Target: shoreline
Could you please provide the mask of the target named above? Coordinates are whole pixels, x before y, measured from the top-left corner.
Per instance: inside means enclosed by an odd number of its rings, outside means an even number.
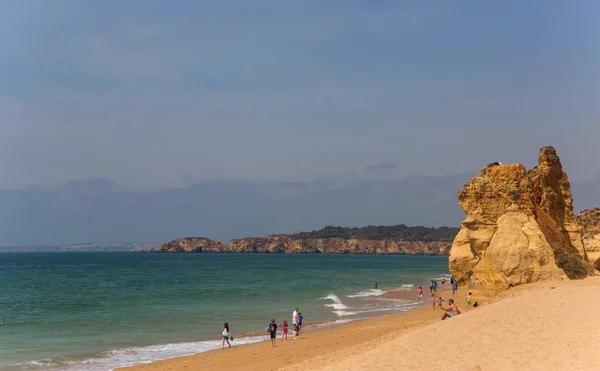
[[[382,343],[391,336],[397,336],[439,321],[442,313],[440,309],[432,310],[430,302],[424,298],[424,303],[399,313],[384,314],[379,316],[356,319],[341,323],[329,323],[320,328],[317,324],[299,335],[297,340],[293,340],[291,328],[287,340],[281,341],[279,331],[276,345],[273,349],[268,338],[258,342],[238,346],[232,341],[232,349],[213,349],[191,355],[175,357],[116,369],[116,370],[141,371],[192,370],[221,370],[226,363],[228,369],[239,370],[272,370],[288,366],[302,361],[308,357],[315,357],[365,344],[375,346]],[[386,292],[381,298],[393,300],[414,300],[418,286],[408,289],[397,289]],[[437,291],[436,297],[442,296],[446,300],[451,297],[451,291],[447,287]],[[462,298],[459,291],[455,297],[456,302]]]
[[[118,369],[130,371],[220,370],[224,367],[234,370],[262,371],[267,370],[296,371],[364,370],[379,369],[403,370],[408,369],[464,371],[528,370],[543,371],[553,369],[570,370],[597,369],[600,364],[600,355],[597,351],[600,340],[600,324],[595,303],[600,300],[600,277],[589,277],[578,281],[543,281],[515,287],[493,297],[474,296],[481,306],[467,311],[463,303],[467,288],[460,289],[454,299],[464,313],[449,320],[441,321],[441,310],[433,311],[430,306],[418,307],[403,313],[386,315],[303,334],[296,340],[278,341],[275,348],[267,341],[225,350],[216,350]],[[442,293],[442,298],[447,299],[449,293]]]

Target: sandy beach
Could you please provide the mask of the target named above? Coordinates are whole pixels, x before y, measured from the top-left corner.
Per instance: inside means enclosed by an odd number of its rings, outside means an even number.
[[[298,340],[278,341],[276,348],[265,342],[224,350],[218,350],[122,369],[139,371],[194,370],[219,370],[224,368],[238,370],[370,370],[374,369],[471,370],[600,370],[600,320],[596,303],[600,302],[600,276],[579,281],[540,282],[514,288],[493,299],[474,299],[485,304],[448,320],[440,321],[441,311],[433,311],[429,306],[415,309],[405,313],[364,320],[328,329],[305,333]],[[464,289],[456,297],[457,302],[464,311]],[[450,296],[445,291],[444,298]]]

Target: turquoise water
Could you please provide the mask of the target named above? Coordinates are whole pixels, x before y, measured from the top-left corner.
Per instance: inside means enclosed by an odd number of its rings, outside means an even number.
[[[412,301],[383,299],[381,295],[386,291],[394,289],[414,290],[413,285],[425,285],[428,280],[448,273],[447,257],[416,256],[233,254],[151,254],[128,253],[0,253],[0,369],[27,369],[110,370],[116,367],[209,350],[218,347],[223,322],[229,321],[235,338],[233,346],[265,339],[263,330],[271,319],[290,322],[293,309],[298,305],[308,327],[312,328],[395,312],[405,311],[419,304]],[[378,290],[373,289],[373,280],[378,280]]]

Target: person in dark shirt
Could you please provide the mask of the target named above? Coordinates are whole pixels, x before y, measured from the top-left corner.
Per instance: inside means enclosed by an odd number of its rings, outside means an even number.
[[[275,342],[277,334],[277,327],[278,327],[273,318],[266,331],[270,333],[270,337],[272,344],[273,348],[275,346]]]
[[[302,328],[303,318],[302,314],[299,311],[298,316],[298,334],[299,334]]]

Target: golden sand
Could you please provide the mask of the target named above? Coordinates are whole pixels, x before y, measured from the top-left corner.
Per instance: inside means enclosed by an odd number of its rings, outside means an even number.
[[[305,333],[297,340],[278,341],[275,348],[268,342],[247,345],[232,349],[218,350],[126,368],[139,371],[192,370],[341,370],[430,370],[459,371],[556,370],[600,370],[600,276],[580,281],[541,282],[515,288],[492,300],[482,300],[485,304],[448,320],[440,321],[441,311],[432,311],[430,306],[414,309],[408,312],[355,322],[324,330]],[[456,301],[464,311],[464,289],[456,296]],[[444,299],[450,295],[445,291]],[[481,298],[474,298],[481,303]]]

